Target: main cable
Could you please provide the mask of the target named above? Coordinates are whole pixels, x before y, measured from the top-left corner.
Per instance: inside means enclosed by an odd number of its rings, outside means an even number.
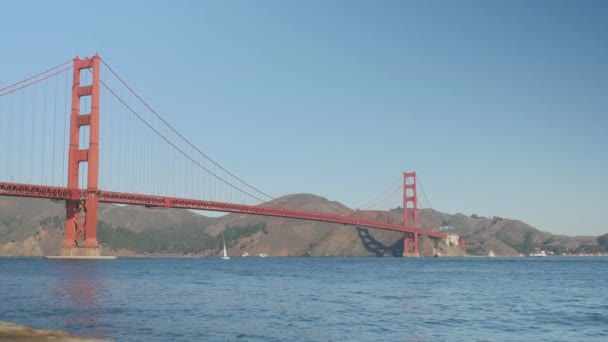
[[[4,93],[0,93],[0,97],[8,95],[17,91],[23,89],[32,85],[36,85],[36,84],[46,80],[51,77],[52,77],[72,68],[72,66],[69,66],[56,72],[52,74],[48,75],[43,78],[34,81],[17,88],[13,89],[10,90]],[[4,87],[0,92],[10,88],[11,87]],[[23,82],[19,82],[19,84],[24,82],[22,81]]]
[[[176,150],[181,154],[190,160],[197,165],[202,169],[208,172],[214,176],[218,179],[223,183],[229,186],[236,188],[233,184],[230,183],[221,177],[212,172],[191,157],[172,142],[170,141],[144,119],[136,112],[121,98],[111,89],[110,89],[106,83],[100,80],[101,84],[120,102],[132,113],[142,122],[156,133],[160,137],[164,140]],[[251,197],[263,202],[265,201],[243,190],[239,190]]]
[[[36,78],[49,72],[56,69],[61,67],[71,62],[73,60],[69,60],[65,62],[48,69],[40,73],[30,77],[18,82],[0,89],[0,92],[4,91],[4,90],[12,88],[20,84]]]
[[[422,184],[419,176],[417,176],[417,181],[420,186],[423,193],[428,204],[430,209],[432,209],[432,206],[429,199],[424,190],[424,188]]]
[[[138,100],[179,137],[205,158],[221,169],[223,171],[248,187],[253,190],[273,200],[276,199],[275,198],[256,188],[241,179],[230,172],[224,168],[212,158],[208,156],[194,145],[174,128],[161,116],[138,95],[117,73],[102,59],[101,60],[104,65]]]
[[[372,199],[357,207],[356,208],[356,209],[360,209],[364,207],[368,207],[366,208],[372,207],[368,205],[371,203],[374,203],[376,200],[380,198],[393,189],[394,189],[395,184],[401,179],[401,175],[395,179],[384,191]]]

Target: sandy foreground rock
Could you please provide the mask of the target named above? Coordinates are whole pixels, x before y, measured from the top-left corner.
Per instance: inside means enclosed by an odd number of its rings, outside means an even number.
[[[62,331],[46,330],[36,329],[21,325],[7,322],[0,321],[0,341],[34,341],[32,342],[45,341],[72,342],[78,342],[85,341],[89,342],[94,341],[105,341],[100,339],[89,338],[73,335]]]

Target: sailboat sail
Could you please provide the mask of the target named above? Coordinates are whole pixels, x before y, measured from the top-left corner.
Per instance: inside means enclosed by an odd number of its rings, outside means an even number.
[[[225,242],[224,240],[223,248],[223,252],[222,259],[229,259],[231,258],[227,255],[226,244],[225,246]]]

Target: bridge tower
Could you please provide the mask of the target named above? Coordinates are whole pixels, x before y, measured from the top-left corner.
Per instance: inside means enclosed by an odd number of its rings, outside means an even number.
[[[404,249],[403,256],[410,256],[419,257],[418,209],[416,172],[409,173],[405,172],[404,174],[403,209],[404,210],[403,217],[404,227],[414,229],[414,233],[406,233],[404,239]],[[410,245],[413,245],[413,254],[410,254]]]
[[[76,57],[73,61],[73,76],[69,150],[68,161],[68,180],[67,187],[74,191],[71,199],[66,200],[66,224],[65,237],[61,251],[62,256],[100,256],[99,245],[97,240],[98,196],[99,145],[99,114],[100,92],[100,58],[96,53],[95,57],[80,59]],[[87,163],[87,188],[86,197],[80,198],[79,189],[85,184],[79,184],[79,167],[81,163]],[[91,109],[89,113],[82,113],[87,108],[81,108],[81,98],[90,96]],[[88,85],[81,85],[82,74],[86,72],[92,73],[92,83]],[[80,128],[89,126],[89,141],[81,141]]]

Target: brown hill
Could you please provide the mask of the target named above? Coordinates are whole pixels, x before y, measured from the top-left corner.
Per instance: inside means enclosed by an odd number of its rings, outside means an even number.
[[[186,224],[189,225],[198,225],[204,228],[218,219],[204,216],[188,210],[171,209],[163,208],[151,208],[136,206],[120,206],[108,204],[101,204],[99,214],[100,219],[115,226],[121,226],[126,228],[135,232],[139,232],[147,230],[156,230],[179,226]]]
[[[440,226],[451,227],[456,234],[467,236],[467,253],[475,255],[487,255],[491,249],[497,255],[517,255],[538,250],[554,251],[559,254],[567,252],[576,252],[584,250],[588,246],[596,245],[596,238],[591,236],[582,236],[572,237],[561,235],[556,235],[541,231],[521,221],[497,217],[479,217],[473,214],[471,217],[461,214],[452,215],[435,212],[424,216],[433,216],[432,224],[437,224],[441,218]],[[532,249],[526,252],[526,248]]]
[[[297,256],[308,255],[311,247],[319,243],[333,230],[340,226],[337,224],[299,220],[284,218],[255,216],[236,214],[230,214],[222,217],[213,225],[206,230],[212,234],[218,234],[227,227],[242,226],[260,223],[265,223],[268,234],[258,234],[254,236],[241,239],[238,244],[229,249],[231,255],[242,255],[246,253],[250,255],[291,256]],[[311,210],[320,212],[335,213],[347,215],[353,211],[342,204],[314,195],[306,194],[284,196],[266,204],[267,206]]]
[[[230,214],[217,218],[211,218],[184,210],[109,205],[105,204],[100,207],[100,220],[111,229],[121,227],[125,239],[139,239],[137,234],[144,234],[152,245],[150,253],[163,253],[161,249],[156,252],[154,248],[170,245],[175,253],[192,253],[180,248],[181,240],[200,240],[207,236],[218,236],[228,230],[259,225],[265,229],[256,229],[240,236],[229,247],[230,255],[312,256],[400,256],[403,249],[403,234],[375,229],[364,229],[336,224],[270,217],[235,214]],[[452,215],[424,208],[418,217],[422,229],[436,229],[442,225],[448,233],[464,235],[467,240],[467,253],[475,255],[486,255],[491,250],[497,255],[519,255],[523,249],[532,247],[560,251],[576,251],[585,246],[595,245],[595,237],[568,237],[542,232],[520,221],[500,218],[469,217],[461,214]],[[63,236],[64,203],[45,200],[9,197],[0,197],[0,255],[54,255],[59,250]],[[402,208],[389,211],[355,211],[337,202],[309,194],[296,194],[282,197],[264,205],[327,212],[396,224],[402,223]],[[420,248],[422,256],[430,256],[439,253],[443,255],[463,255],[462,251],[445,243],[421,237]],[[131,255],[142,253],[127,243],[113,250],[105,249],[105,254]],[[205,255],[213,255],[218,253],[216,246],[196,252]],[[189,241],[191,250],[193,241]]]
[[[52,202],[47,200],[13,197],[0,197],[0,244],[9,241],[18,241],[23,240],[32,235],[40,225],[39,223],[46,218],[60,215],[64,215],[65,207],[63,202]]]
[[[56,255],[60,249],[64,234],[63,234],[65,207],[63,202],[52,201],[40,199],[13,197],[0,197],[0,255],[27,256]],[[120,206],[109,204],[100,204],[99,219],[115,226],[120,226],[135,232],[166,229],[188,225],[200,226],[201,229],[216,221],[216,219],[203,216],[187,210],[150,208],[131,206]],[[132,250],[119,253],[133,255]],[[104,254],[111,254],[116,251],[105,250]]]

